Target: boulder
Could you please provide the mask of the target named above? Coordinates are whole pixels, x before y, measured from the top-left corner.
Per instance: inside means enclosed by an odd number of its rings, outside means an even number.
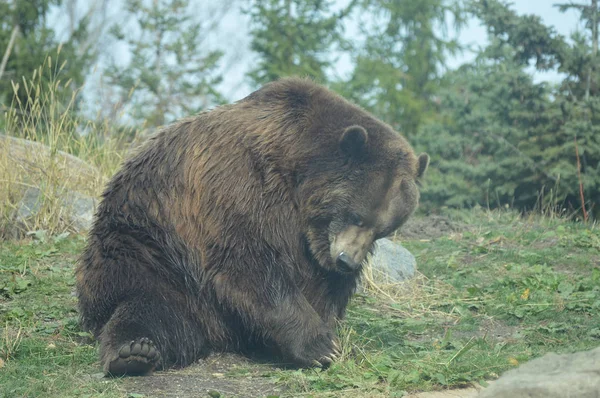
[[[600,347],[593,350],[562,355],[550,353],[526,363],[515,369],[506,372],[495,382],[477,397],[481,398],[517,398],[521,397],[536,398],[563,398],[567,397],[588,398],[600,398]]]
[[[51,161],[54,167],[61,170],[71,170],[75,172],[62,174],[69,177],[69,181],[64,181],[63,184],[68,184],[74,187],[90,185],[89,181],[104,181],[104,177],[100,170],[73,155],[67,153],[59,150],[55,150],[43,144],[25,139],[0,134],[0,153],[7,156],[12,166],[27,175],[43,174]]]
[[[0,191],[0,199],[6,211],[0,226],[0,238],[21,238],[23,234],[32,230],[43,230],[56,228],[63,231],[82,232],[90,228],[95,210],[97,193],[104,184],[106,179],[102,172],[92,165],[77,157],[36,142],[0,134],[0,179],[7,182],[5,188]]]
[[[410,252],[399,243],[384,238],[376,241],[373,254],[368,261],[370,269],[373,274],[374,278],[378,281],[393,283],[401,282],[414,277],[416,270],[416,259]]]
[[[86,232],[92,225],[96,204],[96,200],[89,196],[73,191],[66,191],[57,196],[58,204],[61,208],[64,215],[64,222],[75,232]],[[39,188],[35,187],[29,187],[25,192],[17,207],[15,214],[15,225],[22,228],[27,226],[29,220],[35,218],[40,211],[44,200],[43,194]]]

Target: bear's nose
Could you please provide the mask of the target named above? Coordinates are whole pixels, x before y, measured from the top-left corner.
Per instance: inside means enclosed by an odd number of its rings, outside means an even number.
[[[341,252],[338,256],[336,260],[336,264],[339,269],[344,272],[351,272],[355,271],[360,267],[360,263],[355,262],[349,255],[344,252]]]

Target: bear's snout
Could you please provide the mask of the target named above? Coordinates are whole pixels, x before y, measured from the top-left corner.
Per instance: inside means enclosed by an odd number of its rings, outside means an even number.
[[[367,255],[369,249],[372,245],[374,237],[374,232],[369,229],[356,226],[349,226],[334,236],[331,243],[330,251],[331,257],[337,269],[342,272],[354,272],[360,269]]]
[[[344,252],[341,252],[338,256],[336,262],[336,266],[342,271],[347,272],[351,272],[355,271],[359,269],[362,263],[355,262],[353,258]]]

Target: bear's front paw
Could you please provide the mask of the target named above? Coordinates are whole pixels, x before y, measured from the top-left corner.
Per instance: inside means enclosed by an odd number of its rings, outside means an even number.
[[[298,335],[292,336],[289,352],[292,360],[299,365],[306,367],[316,367],[327,368],[331,365],[333,361],[337,360],[341,351],[335,335],[330,329],[323,325],[319,330],[310,332],[306,331]]]

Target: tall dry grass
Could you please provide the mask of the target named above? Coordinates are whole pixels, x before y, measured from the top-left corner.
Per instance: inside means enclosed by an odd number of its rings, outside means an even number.
[[[0,127],[3,123],[6,129],[0,137],[0,238],[15,237],[29,231],[43,230],[50,234],[55,234],[73,230],[72,208],[68,206],[67,198],[80,195],[98,198],[106,182],[119,166],[130,145],[124,139],[122,135],[111,134],[113,126],[104,121],[98,122],[81,118],[75,108],[85,87],[72,90],[70,80],[61,80],[67,61],[60,61],[60,48],[55,57],[48,56],[43,64],[32,73],[31,77],[12,82],[14,97],[11,105],[0,117]],[[34,214],[24,220],[17,216],[23,209],[22,202],[24,195],[37,199]]]

